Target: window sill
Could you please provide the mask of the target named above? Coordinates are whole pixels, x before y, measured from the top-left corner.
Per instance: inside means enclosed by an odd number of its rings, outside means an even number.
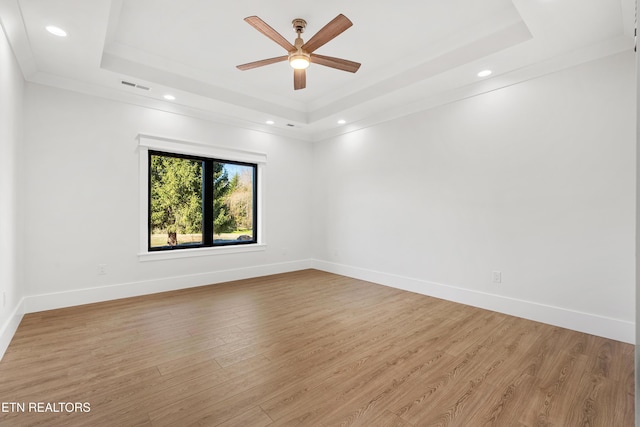
[[[183,258],[189,258],[205,256],[210,256],[228,254],[263,251],[266,250],[266,244],[261,244],[257,244],[230,246],[223,246],[203,248],[185,249],[180,249],[152,252],[144,252],[138,254],[139,261],[143,262]]]

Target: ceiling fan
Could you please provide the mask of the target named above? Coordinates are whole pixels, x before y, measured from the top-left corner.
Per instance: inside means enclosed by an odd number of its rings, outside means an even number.
[[[315,50],[327,43],[354,24],[345,16],[340,14],[322,28],[312,37],[306,43],[302,40],[301,35],[306,27],[306,21],[302,19],[296,19],[292,20],[293,27],[297,34],[294,44],[289,43],[285,38],[257,16],[251,16],[244,19],[249,24],[288,51],[287,55],[257,61],[237,66],[242,71],[288,60],[294,71],[294,90],[306,88],[306,68],[312,63],[354,73],[358,70],[361,64],[353,61],[333,57],[314,54]]]

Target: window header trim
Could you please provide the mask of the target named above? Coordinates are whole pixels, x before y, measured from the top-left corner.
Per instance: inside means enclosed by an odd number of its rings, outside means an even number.
[[[178,154],[191,155],[216,158],[247,163],[266,164],[267,160],[267,155],[263,153],[219,147],[197,142],[181,140],[143,134],[138,134],[138,146],[143,149],[169,152]]]

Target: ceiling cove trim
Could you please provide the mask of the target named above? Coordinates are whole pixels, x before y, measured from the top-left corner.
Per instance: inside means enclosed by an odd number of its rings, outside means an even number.
[[[17,0],[0,1],[0,24],[11,45],[14,54],[26,81],[36,73],[38,68],[33,53],[31,45],[24,23],[23,13],[19,3]]]
[[[70,91],[170,113],[201,119],[220,124],[308,142],[318,142],[369,127],[405,116],[520,83],[592,61],[633,50],[633,43],[625,35],[616,38],[538,63],[460,88],[431,96],[409,104],[396,104],[343,126],[333,127],[329,129],[314,129],[314,125],[307,128],[302,127],[283,128],[220,113],[216,111],[190,107],[173,103],[169,103],[136,94],[101,86],[94,85],[43,73],[36,73],[27,81]],[[221,105],[228,110],[229,106]]]

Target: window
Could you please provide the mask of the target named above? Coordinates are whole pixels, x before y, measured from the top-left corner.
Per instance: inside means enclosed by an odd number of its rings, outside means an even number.
[[[219,159],[194,155],[148,150],[148,234],[148,251],[254,244],[258,242],[257,189],[258,165],[254,163]]]
[[[227,147],[214,146],[207,143],[180,140],[143,134],[138,134],[139,169],[139,249],[138,258],[141,262],[263,251],[267,249],[266,238],[264,189],[267,181],[267,154]],[[190,197],[182,197],[175,205],[182,208],[182,215],[173,224],[168,220],[163,224],[162,215],[157,209],[153,219],[152,194],[167,190],[167,186],[157,185],[162,181],[171,178],[181,181],[183,186],[190,182],[191,186]],[[227,179],[236,190],[218,199],[223,204],[215,206],[214,179],[209,179],[216,167],[225,170]],[[171,171],[173,177],[167,176],[168,170],[161,167],[164,161],[176,163]],[[152,178],[151,174],[153,162],[152,155],[159,156],[154,167],[159,174]],[[235,226],[231,227],[223,220],[230,215],[235,217]],[[243,209],[253,213],[242,215],[237,212]],[[152,192],[152,180],[156,184]],[[175,228],[175,235],[169,234]]]

